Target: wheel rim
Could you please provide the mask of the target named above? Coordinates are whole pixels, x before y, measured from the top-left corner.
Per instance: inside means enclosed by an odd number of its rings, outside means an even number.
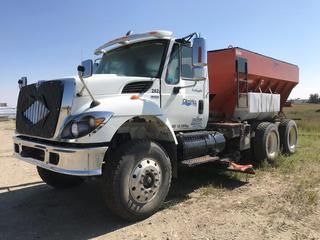
[[[267,153],[270,158],[274,158],[277,154],[278,150],[278,138],[276,132],[272,131],[268,136],[267,141]]]
[[[297,132],[295,128],[293,127],[292,126],[289,130],[288,137],[288,144],[291,151],[295,150],[297,142]]]
[[[129,184],[131,197],[136,201],[140,203],[146,203],[150,201],[155,197],[158,192],[161,185],[162,178],[160,168],[158,163],[155,160],[147,158],[149,159],[144,159],[139,162],[134,168],[131,174]]]

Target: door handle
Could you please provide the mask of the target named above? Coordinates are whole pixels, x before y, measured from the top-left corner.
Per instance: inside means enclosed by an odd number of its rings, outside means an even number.
[[[199,114],[203,114],[204,106],[204,101],[203,100],[199,100],[198,108],[198,112]]]

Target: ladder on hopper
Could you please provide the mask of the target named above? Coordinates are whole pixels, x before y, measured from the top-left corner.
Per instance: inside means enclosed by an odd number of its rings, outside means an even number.
[[[247,108],[248,106],[248,93],[249,89],[248,84],[248,67],[247,60],[246,58],[238,57],[236,59],[236,73],[237,93],[237,108]],[[242,102],[245,101],[245,104]],[[244,100],[243,99],[244,96]]]

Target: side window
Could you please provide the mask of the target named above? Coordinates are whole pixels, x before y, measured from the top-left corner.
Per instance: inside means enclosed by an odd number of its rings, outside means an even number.
[[[181,48],[182,61],[181,59],[181,74],[182,78],[192,78],[193,76],[192,56],[192,49],[191,47],[183,46]]]
[[[167,74],[166,75],[166,83],[169,84],[176,84],[179,82],[180,76],[180,61],[179,46],[178,44],[174,44],[171,54],[168,66]]]

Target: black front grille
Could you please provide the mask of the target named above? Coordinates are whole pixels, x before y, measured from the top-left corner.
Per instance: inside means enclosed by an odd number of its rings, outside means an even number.
[[[16,129],[17,133],[41,137],[46,138],[50,138],[54,136],[55,131],[60,112],[61,103],[63,95],[64,86],[62,81],[47,81],[40,84],[34,84],[28,85],[24,87],[20,90],[17,107],[16,125]]]
[[[123,87],[122,93],[143,93],[149,90],[153,83],[152,81],[143,81],[139,82],[135,82],[127,84],[124,88]]]

